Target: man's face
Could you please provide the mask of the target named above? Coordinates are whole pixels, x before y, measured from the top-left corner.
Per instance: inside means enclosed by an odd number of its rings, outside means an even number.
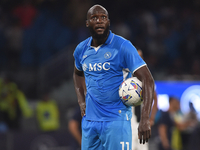
[[[173,99],[171,103],[172,108],[173,106],[174,111],[176,111],[180,110],[180,103],[177,99]]]
[[[87,28],[88,27],[93,38],[97,39],[101,39],[106,38],[109,32],[110,20],[108,18],[107,12],[103,9],[100,7],[95,7],[95,8],[88,12],[86,24]]]

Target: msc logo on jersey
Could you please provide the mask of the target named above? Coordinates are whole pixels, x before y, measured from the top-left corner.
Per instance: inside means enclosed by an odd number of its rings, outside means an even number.
[[[104,55],[104,58],[107,59],[108,59],[112,56],[110,52],[106,52]]]
[[[87,67],[87,64],[84,63],[82,66],[84,72],[85,71],[88,69],[88,71],[98,71],[105,70],[106,71],[110,69],[110,62],[107,62],[103,63],[93,63],[95,64],[89,63]]]

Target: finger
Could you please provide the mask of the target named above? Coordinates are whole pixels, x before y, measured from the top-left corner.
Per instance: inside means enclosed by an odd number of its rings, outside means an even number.
[[[147,135],[146,142],[148,142],[148,140],[151,136],[151,130],[149,130],[148,132],[147,130]]]
[[[140,145],[142,142],[142,133],[140,132],[138,132],[138,138],[140,141]]]
[[[147,137],[146,142],[148,142],[148,138]]]
[[[140,141],[140,145],[142,142],[142,137],[141,133],[138,132],[138,138]]]
[[[143,143],[144,145],[147,138],[147,132],[148,131],[144,132],[143,137]]]
[[[81,114],[82,117],[85,116],[85,111],[82,111]]]
[[[140,139],[140,144],[142,144],[142,139]]]

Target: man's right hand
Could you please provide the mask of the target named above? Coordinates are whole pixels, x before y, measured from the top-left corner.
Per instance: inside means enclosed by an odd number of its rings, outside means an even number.
[[[82,103],[80,104],[79,104],[81,112],[81,115],[82,117],[85,116],[86,103]]]

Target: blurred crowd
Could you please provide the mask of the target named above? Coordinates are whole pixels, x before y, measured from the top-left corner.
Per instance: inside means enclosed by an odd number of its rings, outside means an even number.
[[[41,95],[41,96],[37,102],[35,108],[31,107],[27,97],[17,84],[14,82],[12,80],[9,76],[5,76],[2,78],[0,78],[0,133],[4,133],[8,131],[18,131],[23,130],[22,127],[22,121],[23,119],[32,118],[35,116],[35,123],[38,129],[38,130],[45,131],[53,131],[58,129],[60,125],[60,115],[58,106],[55,100],[50,97],[49,96],[49,92],[47,91]]]
[[[200,73],[200,53],[198,49],[200,48],[200,8],[200,3],[196,0],[191,1],[187,0],[180,1],[180,0],[173,1],[155,0],[151,2],[144,0],[127,1],[116,0],[113,7],[113,2],[93,0],[71,0],[67,1],[61,0],[21,0],[17,1],[11,0],[4,0],[0,2],[0,68],[5,69],[15,69],[19,67],[38,67],[48,59],[68,46],[75,46],[81,41],[89,36],[87,28],[85,26],[86,12],[90,6],[97,3],[102,5],[110,11],[111,27],[114,33],[121,35],[130,40],[136,46],[141,48],[144,52],[144,56],[147,63],[155,78],[159,76],[176,75],[191,75],[199,77]]]
[[[166,112],[162,111],[158,111],[157,114],[160,114],[156,123],[156,128],[158,134],[156,135],[158,138],[157,150],[189,150],[194,149],[192,150],[197,150],[200,148],[198,144],[200,140],[199,136],[200,126],[197,116],[196,110],[194,108],[192,103],[186,104],[184,105],[188,105],[190,106],[190,110],[187,114],[183,114],[180,109],[180,102],[178,98],[171,96],[169,98],[169,108]]]

